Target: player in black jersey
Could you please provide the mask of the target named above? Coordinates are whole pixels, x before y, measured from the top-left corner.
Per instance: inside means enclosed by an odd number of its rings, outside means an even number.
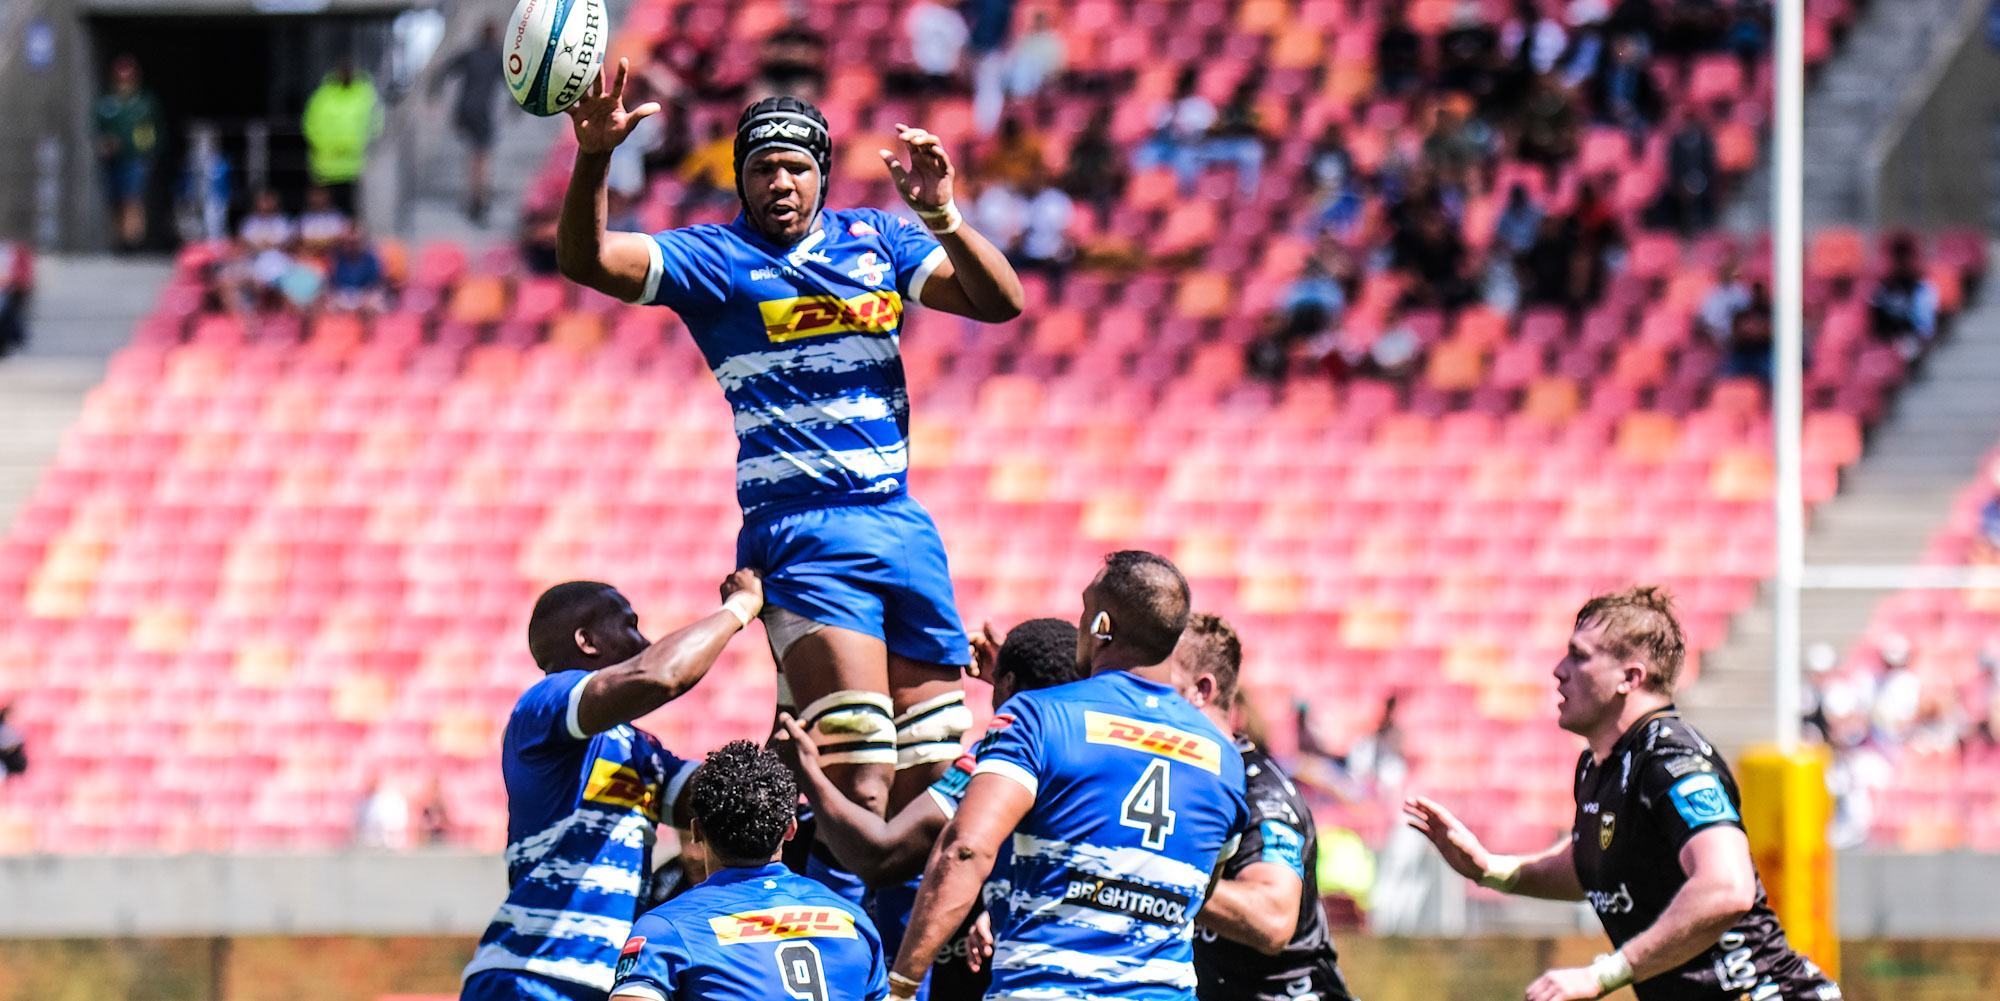
[[[1350,1001],[1316,888],[1317,832],[1308,808],[1296,788],[1269,757],[1238,735],[1235,742],[1244,759],[1249,825],[1197,919],[1194,959],[1200,1001]],[[1243,650],[1236,632],[1219,615],[1194,613],[1174,653],[1176,687],[1228,734]]]
[[[1559,725],[1589,741],[1575,776],[1575,824],[1568,842],[1528,859],[1492,854],[1446,809],[1420,796],[1405,804],[1412,826],[1427,835],[1453,869],[1487,887],[1534,897],[1590,901],[1616,948],[1587,967],[1549,970],[1526,989],[1526,1001],[1577,1001],[1632,984],[1641,1001],[1839,1001],[1840,988],[1790,946],[1764,895],[1743,830],[1737,786],[1722,757],[1674,710],[1673,695],[1686,647],[1668,595],[1660,588],[1641,587],[1593,598],[1580,609],[1565,657],[1556,668]]]

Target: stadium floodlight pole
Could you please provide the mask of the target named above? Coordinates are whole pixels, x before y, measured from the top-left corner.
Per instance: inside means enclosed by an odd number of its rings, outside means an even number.
[[[1803,142],[1804,80],[1803,47],[1804,0],[1780,0],[1776,7],[1775,128],[1773,185],[1775,290],[1773,408],[1776,483],[1774,494],[1777,559],[1774,601],[1773,665],[1775,693],[1775,740],[1780,751],[1789,754],[1798,747],[1801,721],[1801,589],[1803,566],[1803,499],[1801,462],[1803,354]]]

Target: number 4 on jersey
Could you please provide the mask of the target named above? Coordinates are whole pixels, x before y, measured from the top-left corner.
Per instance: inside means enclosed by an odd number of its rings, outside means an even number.
[[[1157,850],[1164,847],[1167,835],[1174,829],[1175,813],[1169,808],[1169,763],[1163,760],[1153,760],[1123,801],[1120,817],[1121,824],[1144,831],[1142,842],[1146,848]]]

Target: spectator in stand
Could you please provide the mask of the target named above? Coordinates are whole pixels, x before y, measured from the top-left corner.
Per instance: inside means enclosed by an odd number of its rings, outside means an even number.
[[[824,93],[827,80],[826,62],[828,45],[824,36],[803,19],[795,19],[763,41],[758,70],[761,93],[755,96],[790,95],[817,102]]]
[[[902,88],[920,95],[947,95],[957,89],[961,61],[969,36],[969,29],[958,10],[930,0],[919,0],[905,14],[903,26],[910,43],[917,76]]]
[[[351,218],[357,215],[356,187],[366,165],[368,146],[380,132],[382,126],[377,92],[369,76],[359,71],[352,56],[342,56],[309,97],[300,123],[308,149],[308,165],[312,183],[331,189],[335,205]]]
[[[1748,305],[1735,316],[1722,367],[1722,375],[1755,378],[1769,387],[1774,374],[1774,307],[1768,286],[1762,280],[1751,283]]]
[[[0,358],[24,346],[27,340],[27,316],[34,285],[33,254],[25,244],[0,238]]]
[[[1742,62],[1746,77],[1758,73],[1759,63],[1771,44],[1772,12],[1769,0],[1734,0],[1732,7],[1732,19],[1724,39],[1724,46],[1737,55]]]
[[[1668,141],[1666,181],[1654,211],[1657,224],[1678,229],[1685,238],[1714,225],[1719,174],[1715,140],[1701,113],[1696,111],[1687,115]]]
[[[298,228],[294,220],[283,213],[277,193],[270,189],[259,189],[253,199],[252,210],[239,221],[237,237],[242,248],[253,255],[267,250],[281,250],[291,247],[298,238]]]
[[[1128,177],[1123,152],[1111,137],[1111,111],[1109,105],[1100,105],[1070,147],[1069,159],[1062,181],[1063,190],[1094,208],[1100,220],[1107,218],[1123,194]]]
[[[1344,130],[1339,121],[1329,121],[1307,154],[1304,170],[1304,178],[1309,189],[1314,192],[1317,201],[1324,202],[1354,188],[1356,180],[1353,157],[1348,148]]]
[[[378,775],[370,777],[359,807],[355,829],[355,843],[361,848],[400,850],[410,848],[411,832],[409,804],[407,798],[392,785],[384,784]]]
[[[1409,25],[1405,10],[1406,0],[1390,0],[1384,12],[1382,27],[1376,43],[1376,70],[1378,87],[1385,96],[1401,97],[1418,86],[1422,67],[1422,40]]]
[[[1258,74],[1254,73],[1238,84],[1208,130],[1208,137],[1201,147],[1200,159],[1202,166],[1218,163],[1233,164],[1236,168],[1239,193],[1246,198],[1255,197],[1261,178],[1261,169],[1266,153],[1263,126],[1256,102],[1263,83]]]
[[[1570,92],[1556,76],[1548,75],[1538,79],[1519,117],[1517,150],[1520,160],[1541,165],[1547,178],[1547,188],[1552,189],[1559,183],[1562,170],[1578,152],[1580,121]]]
[[[1001,118],[1005,105],[1006,47],[1012,34],[1015,0],[964,0],[969,30],[968,44],[974,65],[974,86],[973,115],[975,132],[982,138],[992,135]]]
[[[1992,640],[1979,652],[1980,677],[1977,684],[1981,697],[1976,704],[1978,713],[1970,729],[1970,734],[1982,738],[1988,746],[2000,745],[2000,648],[1996,648]]]
[[[1719,346],[1726,346],[1734,331],[1737,317],[1750,307],[1752,296],[1749,284],[1742,276],[1739,257],[1733,252],[1724,256],[1717,267],[1715,284],[1704,298],[1699,310],[1696,321],[1702,333]]]
[[[12,709],[12,705],[0,706],[0,783],[4,783],[8,778],[25,773],[29,765],[24,738],[20,732],[7,721]]]
[[[350,226],[336,244],[328,260],[328,305],[334,310],[346,312],[378,313],[386,308],[385,271],[379,256],[356,226]]]
[[[1496,72],[1501,64],[1499,33],[1486,20],[1480,0],[1458,0],[1450,28],[1439,35],[1437,86],[1445,91],[1469,95],[1482,102],[1492,98],[1496,85]]]
[[[1644,37],[1636,34],[1623,34],[1614,39],[1609,60],[1601,60],[1588,86],[1593,117],[1598,123],[1624,128],[1632,138],[1635,148],[1644,140],[1646,134],[1660,118],[1665,108],[1665,100],[1650,70],[1650,52]]]
[[[1802,736],[1826,744],[1831,744],[1831,733],[1828,723],[1824,688],[1838,662],[1838,653],[1830,643],[1822,641],[1814,643],[1805,650],[1804,669]]]
[[[527,199],[523,205],[519,242],[525,267],[530,274],[541,276],[554,276],[560,274],[555,250],[560,216],[560,194],[553,198]]]
[[[1543,210],[1533,201],[1524,185],[1517,182],[1510,187],[1501,211],[1495,223],[1494,236],[1495,246],[1511,261],[1526,253],[1534,244],[1544,216]]]
[[[1067,63],[1067,49],[1061,33],[1052,26],[1046,10],[1037,8],[1033,16],[1031,30],[1017,42],[1007,56],[1005,85],[1008,95],[1016,99],[1031,97],[1062,73]]]
[[[1025,187],[1044,173],[1045,153],[1040,136],[1026,128],[1019,117],[1011,115],[1002,120],[999,134],[991,151],[987,153],[980,165],[979,177],[990,184],[999,184],[1019,189]]]
[[[322,186],[308,189],[306,200],[306,211],[298,218],[297,233],[301,252],[312,255],[324,254],[350,230],[351,220],[334,206],[331,192]]]
[[[418,813],[418,833],[421,843],[431,845],[448,844],[453,838],[453,825],[440,778],[433,774]]]
[[[214,124],[203,122],[192,125],[188,131],[188,148],[184,170],[177,192],[176,216],[183,242],[219,241],[227,239],[229,209],[234,192],[234,168],[221,151],[219,134]]]
[[[1572,213],[1580,258],[1579,265],[1582,269],[1580,293],[1584,302],[1594,302],[1602,295],[1614,257],[1624,250],[1625,237],[1620,215],[1605,195],[1599,181],[1587,178],[1579,185],[1575,208]]]
[[[1433,128],[1423,141],[1421,152],[1423,161],[1441,185],[1461,198],[1479,192],[1481,171],[1488,152],[1474,121],[1468,118],[1464,109],[1457,100],[1446,100],[1438,107]]]
[[[1899,233],[1890,243],[1890,268],[1869,298],[1873,334],[1876,338],[1894,345],[1907,360],[1914,360],[1926,353],[1937,331],[1939,300],[1937,288],[1924,274],[1915,237]]]
[[[1535,79],[1553,71],[1568,45],[1568,35],[1556,19],[1549,16],[1537,0],[1514,0],[1513,13],[1499,33],[1499,53],[1504,62],[1503,79],[1501,89],[1505,107],[1511,107],[1528,93]]]
[[[734,137],[719,120],[710,119],[708,137],[683,160],[677,172],[686,189],[685,196],[690,203],[710,201],[736,204],[734,149]]]
[[[1520,258],[1517,268],[1524,303],[1531,306],[1558,306],[1576,314],[1586,303],[1578,279],[1577,254],[1569,220],[1551,214],[1542,217],[1534,242]]]
[[[1285,292],[1280,304],[1283,321],[1282,334],[1289,339],[1308,337],[1341,323],[1359,280],[1354,259],[1336,237],[1327,233],[1318,240],[1299,277]]]
[[[1008,255],[1018,272],[1040,272],[1048,279],[1051,296],[1061,299],[1068,268],[1076,252],[1067,234],[1074,216],[1074,205],[1070,198],[1049,181],[1046,168],[1038,163],[1023,189],[1025,198],[1022,233],[1016,251]]]
[[[112,59],[107,92],[97,99],[93,110],[96,151],[104,172],[112,220],[114,247],[120,251],[132,251],[143,245],[147,236],[146,202],[154,163],[159,149],[160,111],[155,97],[141,86],[138,62],[129,53]]]
[[[1826,777],[1827,787],[1834,800],[1834,809],[1828,832],[1829,845],[1838,850],[1858,847],[1868,842],[1877,814],[1876,800],[1893,782],[1894,770],[1886,756],[1870,737],[1865,716],[1836,716],[1829,719],[1832,754]]]
[[[1883,670],[1877,683],[1870,714],[1876,738],[1887,747],[1898,747],[1907,741],[1919,714],[1923,694],[1921,682],[1911,666],[1912,647],[1908,638],[1899,633],[1890,633],[1881,640],[1877,651]]]
[[[1988,481],[1994,492],[1981,507],[1979,533],[1974,541],[1973,552],[1973,562],[1988,565],[2000,563],[2000,459],[1996,459],[1987,466]]]
[[[1407,306],[1437,308],[1453,312],[1476,299],[1477,288],[1472,280],[1472,260],[1459,229],[1435,200],[1428,200],[1411,211],[1408,224],[1397,232],[1391,243],[1391,268],[1403,274],[1408,281],[1401,301]]]
[[[433,79],[428,96],[434,101],[453,77],[458,79],[458,88],[452,108],[452,128],[466,148],[466,216],[476,225],[483,226],[490,196],[489,169],[490,156],[496,137],[495,109],[499,99],[507,90],[503,63],[493,55],[500,48],[501,30],[498,20],[487,20],[482,27],[480,38],[452,57]]]
[[[1191,194],[1200,168],[1200,143],[1218,116],[1214,106],[1197,92],[1198,70],[1190,64],[1180,71],[1172,97],[1155,110],[1153,133],[1137,151],[1135,157],[1135,168],[1142,170],[1164,165],[1172,167],[1178,173],[1182,194]]]

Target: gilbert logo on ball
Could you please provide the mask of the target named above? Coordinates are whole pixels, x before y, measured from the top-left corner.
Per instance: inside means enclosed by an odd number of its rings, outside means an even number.
[[[610,29],[603,0],[519,0],[509,21],[508,33],[503,37],[501,55],[510,94],[518,104],[533,115],[548,116],[564,112],[584,94],[602,65]]]

